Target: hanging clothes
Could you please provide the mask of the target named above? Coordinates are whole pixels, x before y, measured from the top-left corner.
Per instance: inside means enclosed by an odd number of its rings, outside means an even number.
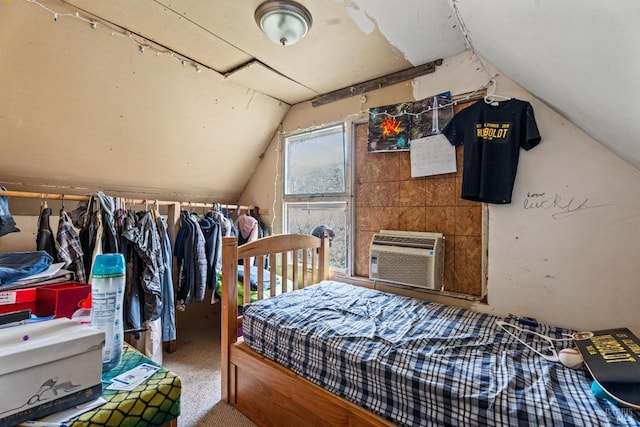
[[[99,202],[99,204],[96,208],[100,210],[103,229],[102,238],[102,253],[118,253],[118,239],[115,228],[114,212],[116,211],[115,206],[115,198],[108,196],[101,192],[98,192],[91,195],[91,200],[95,203]]]
[[[160,236],[161,250],[164,267],[164,271],[161,277],[162,297],[163,301],[162,322],[162,341],[166,342],[176,340],[175,306],[175,300],[173,280],[172,267],[173,258],[171,248],[171,244],[166,226],[164,220],[160,215],[156,215],[157,226]]]
[[[20,229],[16,227],[15,221],[9,210],[8,200],[8,196],[0,196],[0,237],[13,232],[20,232]],[[6,187],[0,187],[0,190],[6,191]]]
[[[78,202],[77,206],[70,214],[73,224],[80,229],[79,236],[83,253],[87,255],[84,258],[84,267],[88,277],[91,275],[92,257],[95,242],[97,226],[97,221],[94,217],[95,213],[90,210],[88,202]]]
[[[255,207],[249,211],[249,215],[256,219],[257,220],[258,230],[258,239],[260,239],[266,237],[270,235],[270,232],[267,226],[261,219],[259,213],[259,207]]]
[[[83,229],[88,222],[88,202],[80,201],[73,210],[69,212],[69,216],[71,219],[73,225],[78,229]]]
[[[217,212],[208,212],[204,217],[200,218],[199,223],[205,239],[205,254],[207,262],[207,278],[206,282],[208,290],[216,288],[218,274],[222,266],[221,254],[222,250],[222,226],[220,216]]]
[[[176,237],[176,241],[174,247],[174,255],[177,259],[177,264],[179,271],[179,279],[177,297],[177,308],[180,310],[185,310],[185,306],[191,303],[195,297],[196,302],[203,302],[206,291],[207,271],[207,263],[205,249],[205,239],[200,227],[195,217],[190,213],[183,210],[181,213],[181,225]]]
[[[153,221],[155,221],[155,228],[158,234],[160,246],[160,253],[162,260],[162,268],[159,273],[161,286],[162,308],[162,312],[161,316],[154,320],[142,319],[142,327],[146,330],[141,334],[135,334],[130,343],[147,357],[158,364],[162,364],[163,360],[163,353],[162,342],[176,340],[175,316],[172,273],[171,266],[172,258],[166,228],[160,216],[154,208],[149,213]],[[135,257],[144,264],[145,262],[142,258],[136,254]],[[144,274],[146,269],[136,268]],[[118,222],[118,217],[116,214],[116,225]],[[168,249],[168,258],[166,255],[167,247]],[[146,296],[142,294],[142,301]],[[138,286],[139,291],[143,286]],[[141,285],[141,281],[137,281],[139,285]],[[138,216],[144,215],[141,212]]]
[[[239,232],[238,245],[253,241],[258,239],[258,221],[253,217],[247,214],[248,215],[240,215],[237,220]]]
[[[464,146],[463,171],[461,193],[462,199],[495,204],[510,204],[512,197],[521,148],[527,151],[539,145],[542,138],[538,129],[532,106],[529,102],[513,98],[508,100],[488,104],[487,102],[479,101],[457,113],[444,128],[442,132],[452,145],[460,145]]]
[[[118,206],[114,213],[114,226],[116,235],[118,238],[118,252],[122,254],[127,261],[127,253],[128,241],[123,235],[125,228],[125,222],[127,218],[127,212],[124,207]]]
[[[161,332],[163,319],[159,317],[154,320],[145,319],[145,303],[147,299],[143,285],[143,277],[147,271],[145,261],[138,250],[136,241],[129,240],[133,237],[136,238],[140,236],[139,228],[144,220],[145,212],[135,213],[134,209],[127,210],[119,209],[114,213],[115,227],[119,237],[119,250],[125,257],[127,264],[127,277],[124,303],[124,320],[126,328],[135,330],[146,329],[142,332],[135,332],[127,341],[147,357],[158,364],[162,364],[162,341]],[[168,303],[164,299],[164,295],[161,294],[162,302],[162,312]]]
[[[163,302],[160,276],[164,271],[164,265],[162,257],[160,239],[156,222],[149,211],[136,214],[137,221],[134,227],[129,227],[123,235],[132,245],[140,260],[132,280],[144,292],[138,293],[142,309],[142,320],[156,320],[161,316]]]
[[[240,245],[257,240],[259,231],[258,226],[258,221],[253,217],[248,214],[244,215],[240,215],[237,220],[239,233],[238,238],[238,245]],[[254,265],[255,257],[249,257],[250,265]],[[239,260],[238,264],[243,264],[243,260]]]
[[[136,215],[134,209],[130,209],[120,214],[118,223],[120,239],[120,252],[125,258],[127,269],[127,275],[124,300],[123,305],[125,328],[128,329],[138,330],[142,328],[141,290],[139,280],[140,262],[140,258],[136,253],[131,242],[125,236],[128,231],[136,227]],[[134,333],[135,337],[139,338],[140,333]]]
[[[46,204],[41,209],[38,222],[38,229],[36,239],[36,246],[37,250],[42,250],[48,253],[54,260],[57,259],[57,254],[54,236],[50,224],[50,217],[52,212],[51,208],[47,208]]]
[[[114,214],[115,210],[115,200],[101,192],[98,192],[91,195],[88,203],[81,201],[71,214],[73,223],[81,227],[79,235],[84,255],[85,272],[90,276],[95,255],[102,253],[118,253],[118,240],[115,228]]]
[[[222,232],[223,236],[229,237],[232,236],[238,236],[239,232],[237,227],[234,221],[230,217],[228,208],[227,208],[224,215],[222,215],[222,225],[223,227]]]
[[[85,208],[85,212],[80,214],[83,206],[79,205],[76,211],[83,220],[82,228],[80,229],[79,236],[83,252],[86,256],[84,258],[84,264],[85,270],[88,276],[91,276],[93,261],[93,257],[95,246],[99,225],[97,215],[98,217],[98,212],[93,209],[94,204],[86,204]]]
[[[255,207],[249,211],[249,215],[256,219],[257,223],[258,231],[258,239],[261,239],[270,235],[270,232],[267,226],[261,219],[259,215],[259,207]],[[270,269],[270,255],[265,255],[263,260],[265,269]]]
[[[103,232],[102,213],[99,209],[95,215],[96,228],[96,232],[93,251],[91,255],[91,265],[93,265],[95,260],[98,255],[103,254],[103,243],[102,245],[103,238]],[[90,275],[91,278],[91,272]]]
[[[60,209],[60,214],[55,243],[59,262],[65,262],[63,268],[73,272],[77,281],[83,283],[87,283],[87,278],[84,266],[84,256],[80,240],[78,234],[73,227],[72,222],[69,216],[64,209]]]

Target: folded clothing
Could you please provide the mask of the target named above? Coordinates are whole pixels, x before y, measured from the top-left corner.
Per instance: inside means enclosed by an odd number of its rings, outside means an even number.
[[[254,302],[258,300],[257,282],[258,270],[256,266],[252,266],[250,270],[250,301]],[[239,306],[243,306],[244,296],[244,265],[238,265],[238,300]],[[263,280],[264,278],[263,287],[264,291],[270,290],[270,271],[264,268],[263,273]],[[222,297],[222,272],[219,270],[216,291],[216,297]],[[276,285],[280,285],[282,282],[281,276],[276,276]],[[276,294],[280,294],[281,286],[275,286]],[[287,288],[291,289],[290,283]]]
[[[249,278],[251,289],[253,291],[257,290],[258,274],[258,270],[256,266],[251,266],[249,270],[250,272]],[[263,272],[263,285],[264,289],[270,289],[270,271],[265,269]],[[244,265],[238,265],[238,279],[239,283],[244,283]],[[276,284],[279,284],[279,277],[276,277]]]
[[[53,258],[46,251],[15,252],[0,254],[0,286],[10,284],[16,281],[44,271],[53,263]]]

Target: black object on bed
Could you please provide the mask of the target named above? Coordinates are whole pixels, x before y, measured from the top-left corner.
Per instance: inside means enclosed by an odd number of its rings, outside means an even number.
[[[325,281],[317,285],[245,305],[243,325],[244,340],[251,348],[326,389],[399,425],[461,425],[465,426],[508,425],[555,425],[586,426],[609,425],[623,426],[640,424],[638,414],[627,408],[620,408],[609,401],[597,399],[590,389],[592,381],[586,368],[573,370],[543,358],[505,332],[495,321],[516,322],[515,320],[391,294],[332,281]],[[548,337],[561,338],[574,331],[541,325],[535,331]],[[529,346],[542,349],[549,343],[530,334],[525,339]]]

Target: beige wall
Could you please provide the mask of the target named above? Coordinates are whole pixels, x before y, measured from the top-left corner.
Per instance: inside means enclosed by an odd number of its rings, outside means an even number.
[[[489,205],[487,291],[489,304],[476,304],[475,309],[502,314],[511,313],[534,317],[543,322],[580,329],[597,329],[627,325],[636,333],[640,333],[640,316],[635,305],[640,299],[640,288],[634,282],[640,275],[640,264],[633,261],[640,242],[640,173],[523,89],[504,77],[497,76],[497,93],[529,101],[533,105],[543,142],[531,151],[522,152],[511,205]],[[488,75],[469,52],[446,60],[433,74],[367,94],[365,104],[357,97],[314,108],[308,103],[293,106],[281,127],[284,133],[345,120],[367,120],[366,108],[426,97],[447,90],[459,94],[476,90],[487,81]],[[239,202],[274,208],[273,214],[263,219],[272,224],[276,233],[281,231],[282,174],[279,138],[274,138]]]

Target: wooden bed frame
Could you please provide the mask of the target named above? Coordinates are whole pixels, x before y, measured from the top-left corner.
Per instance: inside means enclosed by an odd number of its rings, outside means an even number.
[[[308,235],[275,235],[238,246],[236,237],[224,237],[222,248],[222,287],[221,378],[222,400],[232,405],[259,426],[393,426],[390,422],[312,383],[279,364],[260,355],[248,347],[237,333],[242,324],[242,318],[238,314],[238,260],[243,260],[243,265],[248,265],[250,258],[257,257],[258,284],[259,299],[263,292],[264,255],[269,255],[270,271],[270,296],[275,294],[276,274],[284,279],[288,277],[293,289],[301,288],[321,281],[328,277],[329,240]],[[244,275],[244,303],[250,299],[249,275]],[[282,292],[286,292],[287,280],[282,280]]]

